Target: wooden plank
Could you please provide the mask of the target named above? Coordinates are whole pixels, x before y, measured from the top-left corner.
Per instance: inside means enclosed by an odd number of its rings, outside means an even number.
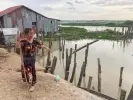
[[[80,74],[79,80],[77,86],[80,87],[81,87],[81,85],[83,73],[85,66],[85,62],[83,62]]]
[[[73,52],[72,54],[74,54],[74,53],[79,51],[86,47],[87,47],[88,44],[88,46],[94,43],[99,41],[100,40],[96,40],[92,42],[85,45],[74,51]]]
[[[50,73],[51,71],[51,74],[53,74],[56,66],[57,61],[57,57],[54,56],[52,65],[51,69]]]
[[[101,69],[100,58],[98,58],[98,92],[101,92]]]
[[[90,76],[88,82],[87,91],[90,91],[92,82],[93,77]]]
[[[127,98],[127,100],[133,100],[133,84],[129,94]]]

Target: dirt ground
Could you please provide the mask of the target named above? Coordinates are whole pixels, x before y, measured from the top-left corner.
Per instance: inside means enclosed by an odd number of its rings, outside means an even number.
[[[20,72],[16,72],[16,69],[20,68],[20,58],[17,54],[13,53],[9,54],[4,51],[4,53],[0,53],[0,100],[104,100],[94,95],[80,89],[67,82],[62,79],[58,82],[54,81],[54,76],[50,74],[48,74],[41,72],[37,72],[37,84],[36,84],[34,92],[30,93],[28,89],[28,85],[26,83],[22,82],[21,75],[21,73]],[[37,68],[43,68],[37,64],[36,65]],[[8,58],[7,56],[5,60],[5,55],[8,55]],[[2,52],[1,48],[0,51],[1,52]],[[1,56],[2,55],[4,56]]]

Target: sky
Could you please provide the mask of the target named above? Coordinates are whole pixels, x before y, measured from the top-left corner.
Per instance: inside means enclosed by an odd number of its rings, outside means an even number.
[[[15,6],[18,5],[24,5],[46,16],[52,18],[56,18],[62,20],[133,20],[133,0],[0,0],[0,11],[1,11],[9,7]]]

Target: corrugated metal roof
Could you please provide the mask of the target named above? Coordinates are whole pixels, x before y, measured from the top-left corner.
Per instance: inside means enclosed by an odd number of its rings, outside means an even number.
[[[0,17],[5,15],[21,7],[24,7],[42,16],[49,19],[52,19],[60,21],[59,19],[49,18],[31,9],[23,5],[18,5],[20,6],[16,6],[8,8],[0,12]]]
[[[23,6],[21,4],[20,6],[16,6],[8,8],[0,12],[0,17],[13,11]]]

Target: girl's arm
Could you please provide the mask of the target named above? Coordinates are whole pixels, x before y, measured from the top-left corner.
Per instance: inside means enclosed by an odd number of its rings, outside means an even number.
[[[42,44],[42,43],[36,40],[34,40],[35,44],[38,44],[36,45],[40,48],[44,48],[48,50],[49,52],[50,50],[50,49]]]
[[[41,48],[44,48],[48,50],[49,51],[51,50],[47,47],[43,45],[41,45]]]

